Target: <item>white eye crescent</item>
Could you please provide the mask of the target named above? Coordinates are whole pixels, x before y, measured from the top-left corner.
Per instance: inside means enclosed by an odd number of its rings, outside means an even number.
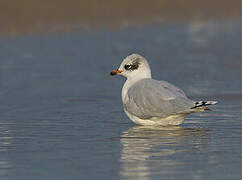
[[[127,70],[128,70],[132,69],[132,65],[127,64],[123,67]]]

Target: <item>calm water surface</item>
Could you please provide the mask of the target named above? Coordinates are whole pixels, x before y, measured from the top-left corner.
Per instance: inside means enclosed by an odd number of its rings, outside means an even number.
[[[1,38],[0,43],[0,180],[15,179],[19,180],[36,179],[163,179],[240,179],[242,175],[242,110],[242,84],[241,80],[242,72],[242,23],[236,21],[228,23],[202,22],[182,24],[147,25],[141,27],[118,30],[109,30],[105,29],[94,32],[82,32],[65,35],[54,34],[50,35],[25,36],[13,38]],[[134,52],[142,54],[149,60],[153,73],[154,78],[168,81],[184,89],[188,96],[198,100],[218,100],[219,104],[213,107],[211,111],[189,116],[182,126],[174,128],[147,128],[134,125],[125,115],[122,109],[121,96],[121,88],[125,79],[118,77],[110,78],[108,74],[112,70],[118,67],[123,57]]]

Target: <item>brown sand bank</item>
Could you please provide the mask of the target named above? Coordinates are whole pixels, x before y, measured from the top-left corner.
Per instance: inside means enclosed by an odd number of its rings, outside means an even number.
[[[180,21],[200,20],[209,19],[215,19],[224,20],[241,17],[242,13],[242,1],[240,0],[223,1],[219,0],[201,0],[197,1],[191,0],[175,0],[171,1],[167,0],[124,0],[120,1],[112,0],[90,0],[86,1],[80,0],[20,0],[2,0],[0,3],[0,35],[16,35],[49,32],[69,32],[82,29],[87,30],[102,27],[115,27],[119,28],[125,26],[133,26],[141,24]]]

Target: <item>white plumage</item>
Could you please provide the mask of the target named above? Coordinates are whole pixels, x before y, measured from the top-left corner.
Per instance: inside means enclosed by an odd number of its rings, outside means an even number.
[[[206,106],[218,103],[215,101],[200,101],[196,102],[188,99],[183,91],[175,86],[167,82],[163,81],[158,81],[151,78],[151,73],[149,65],[145,58],[137,54],[132,54],[124,59],[119,68],[119,69],[112,71],[109,75],[115,75],[117,74],[125,76],[127,79],[123,87],[122,92],[122,99],[124,107],[125,112],[131,120],[137,124],[144,125],[179,125],[184,121],[184,117],[191,113],[196,112],[207,110]]]

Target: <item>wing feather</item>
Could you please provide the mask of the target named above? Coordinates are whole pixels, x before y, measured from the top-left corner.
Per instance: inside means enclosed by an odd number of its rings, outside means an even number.
[[[124,105],[125,110],[134,115],[142,119],[148,119],[154,117],[159,117],[163,118],[176,113],[181,113],[189,110],[194,105],[193,101],[189,100],[186,96],[184,92],[180,89],[169,83],[164,81],[158,81],[150,79],[145,79],[137,82],[128,90],[127,94],[128,98]]]

